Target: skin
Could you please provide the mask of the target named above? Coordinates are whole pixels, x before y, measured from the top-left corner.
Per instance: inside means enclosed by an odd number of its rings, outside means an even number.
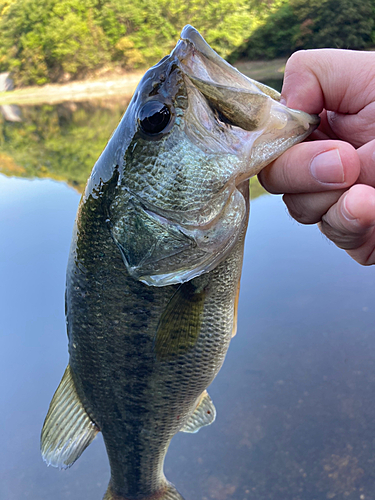
[[[346,250],[353,259],[364,265],[375,264],[375,53],[332,49],[320,49],[296,52],[287,62],[281,98],[289,107],[320,115],[322,120],[318,129],[310,136],[311,141],[294,146],[263,170],[259,175],[260,182],[271,193],[284,194],[283,198],[292,217],[304,224],[318,224],[322,232],[339,247]]]

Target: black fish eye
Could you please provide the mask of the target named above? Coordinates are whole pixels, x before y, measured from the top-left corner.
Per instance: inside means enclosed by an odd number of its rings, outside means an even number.
[[[139,122],[142,129],[146,134],[153,135],[158,134],[166,128],[170,121],[171,117],[171,113],[168,107],[163,103],[156,100],[146,102],[139,112]]]

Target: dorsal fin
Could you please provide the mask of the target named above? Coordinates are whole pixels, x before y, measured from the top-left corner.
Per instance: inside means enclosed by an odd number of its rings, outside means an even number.
[[[86,412],[79,398],[72,378],[70,365],[68,365],[63,377],[52,399],[43,427],[41,437],[41,451],[43,458],[48,465],[61,468],[68,468],[77,460],[84,450],[92,441],[99,431],[98,427],[94,424]]]
[[[204,426],[209,425],[215,420],[216,416],[216,410],[211,399],[206,390],[202,394],[199,402],[196,408],[186,423],[181,429],[182,432],[194,433],[198,432],[200,428]]]

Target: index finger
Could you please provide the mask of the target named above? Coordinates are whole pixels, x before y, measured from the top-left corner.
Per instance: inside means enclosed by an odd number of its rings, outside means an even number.
[[[288,107],[299,109],[312,114],[319,114],[325,109],[341,113],[355,114],[375,99],[375,52],[364,52],[336,49],[316,49],[296,52],[291,56],[286,65],[282,95]]]

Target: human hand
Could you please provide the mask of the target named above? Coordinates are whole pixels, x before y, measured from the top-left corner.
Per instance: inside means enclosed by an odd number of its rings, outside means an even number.
[[[267,190],[275,194],[285,193],[283,198],[291,215],[298,221],[305,224],[319,223],[320,230],[339,247],[345,249],[352,258],[364,265],[375,264],[375,52],[361,52],[333,49],[318,49],[298,52],[292,55],[286,66],[282,97],[289,107],[321,115],[321,123],[318,129],[309,137],[313,140],[292,147],[259,174],[260,181]]]

